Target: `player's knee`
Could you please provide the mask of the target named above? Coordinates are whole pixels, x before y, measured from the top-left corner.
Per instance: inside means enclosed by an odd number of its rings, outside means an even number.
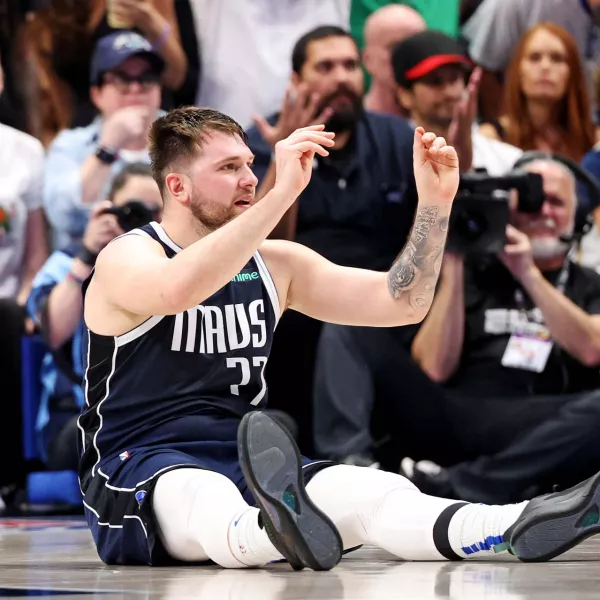
[[[310,483],[311,489],[324,485],[329,488],[338,490],[337,495],[342,494],[350,495],[356,500],[368,500],[377,498],[397,489],[419,492],[415,485],[404,477],[398,474],[370,468],[347,465],[336,465],[320,471]]]
[[[193,497],[197,491],[194,479],[194,473],[189,474],[182,470],[169,472],[159,478],[156,484],[153,497],[153,507],[158,527],[159,537],[169,555],[178,560],[188,562],[207,561],[208,556],[194,532],[189,526],[189,521],[193,507]]]
[[[199,469],[180,469],[164,474],[158,481],[155,489],[153,506],[159,529],[161,540],[167,551],[174,558],[188,562],[204,561],[209,559],[226,568],[240,568],[245,567],[232,554],[228,541],[228,531],[235,515],[248,507],[235,485],[232,481],[220,474]]]

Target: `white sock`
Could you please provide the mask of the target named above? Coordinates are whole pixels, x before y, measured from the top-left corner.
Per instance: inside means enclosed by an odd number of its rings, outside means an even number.
[[[495,554],[493,546],[509,541],[503,539],[503,534],[516,521],[523,511],[528,502],[501,506],[491,506],[480,504],[468,504],[462,507],[452,516],[448,530],[448,536],[449,542],[454,552],[464,558],[478,558]]]
[[[228,539],[231,552],[238,561],[248,566],[261,566],[269,562],[282,559],[282,555],[277,551],[270,540],[264,527],[259,527],[258,523],[259,509],[250,507],[237,514],[231,523],[228,532]]]

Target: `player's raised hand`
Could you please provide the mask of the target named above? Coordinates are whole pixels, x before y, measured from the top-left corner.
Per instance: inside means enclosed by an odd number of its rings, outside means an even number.
[[[276,175],[275,188],[283,191],[290,196],[292,202],[303,191],[309,182],[311,177],[314,155],[328,156],[329,152],[326,148],[334,146],[334,133],[324,131],[324,125],[315,125],[296,130],[289,136],[275,145],[275,153]]]
[[[457,153],[454,147],[448,145],[443,137],[438,137],[433,133],[427,132],[421,127],[417,127],[414,136],[413,156],[414,164],[414,175],[420,200],[437,204],[444,203],[451,204],[457,192],[459,183],[459,163]]]

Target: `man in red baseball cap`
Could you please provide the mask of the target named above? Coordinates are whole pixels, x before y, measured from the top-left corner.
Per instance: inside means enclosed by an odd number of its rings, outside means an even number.
[[[461,163],[461,171],[468,171],[471,167],[486,169],[491,175],[501,175],[510,170],[521,153],[518,149],[506,144],[490,144],[488,139],[479,134],[475,123],[477,107],[477,94],[480,76],[479,68],[468,78],[473,66],[457,41],[440,31],[426,30],[405,39],[397,44],[392,51],[392,66],[397,87],[396,92],[398,103],[407,110],[413,123],[446,138],[457,149]]]
[[[439,31],[427,30],[402,41],[395,46],[392,53],[392,65],[397,86],[397,98],[400,104],[410,112],[413,121],[441,135],[446,135],[457,106],[465,93],[466,79],[471,67],[470,61],[463,53],[457,41]]]

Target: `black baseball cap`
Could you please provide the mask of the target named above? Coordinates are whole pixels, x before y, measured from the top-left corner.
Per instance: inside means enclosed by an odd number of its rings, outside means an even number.
[[[463,52],[461,47],[455,39],[439,31],[427,30],[402,40],[392,49],[392,65],[396,83],[405,88],[410,88],[413,83],[443,65],[456,64],[471,67],[472,63]]]
[[[148,58],[158,73],[162,72],[165,66],[165,61],[146,38],[134,31],[122,30],[100,38],[96,44],[91,63],[90,75],[92,85],[99,85],[104,73],[111,71],[133,56],[142,56]]]

